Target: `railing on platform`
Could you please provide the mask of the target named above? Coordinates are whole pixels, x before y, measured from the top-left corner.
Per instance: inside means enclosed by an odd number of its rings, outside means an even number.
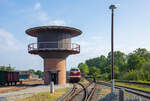
[[[67,43],[53,42],[40,42],[36,43],[32,43],[28,45],[28,51],[37,50],[67,50],[80,51],[80,45],[79,45],[75,43]]]

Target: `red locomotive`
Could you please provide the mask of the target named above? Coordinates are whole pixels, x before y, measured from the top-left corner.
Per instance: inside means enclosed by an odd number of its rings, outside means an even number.
[[[79,68],[72,68],[70,71],[69,80],[71,83],[75,83],[80,81],[81,77],[81,73]]]

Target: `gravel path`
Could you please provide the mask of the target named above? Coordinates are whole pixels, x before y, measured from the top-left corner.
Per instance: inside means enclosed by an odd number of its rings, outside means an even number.
[[[21,99],[32,96],[35,94],[42,92],[46,92],[50,91],[50,86],[48,85],[41,85],[39,86],[34,87],[23,89],[24,90],[15,91],[6,93],[2,93],[1,92],[0,97],[6,97],[8,101],[14,101],[18,99]],[[55,89],[59,89],[69,87],[71,86],[68,84],[64,86],[57,86],[59,85],[55,86]]]

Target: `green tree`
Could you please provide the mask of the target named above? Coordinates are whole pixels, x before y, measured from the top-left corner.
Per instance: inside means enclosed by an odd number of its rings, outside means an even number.
[[[128,70],[132,70],[133,68],[133,70],[142,68],[143,66],[146,62],[144,58],[142,57],[140,57],[140,55],[134,53],[130,53],[132,54],[129,54],[128,59],[128,63],[127,61],[128,65]]]
[[[0,70],[6,70],[5,67],[6,66],[0,66]]]
[[[6,70],[9,71],[14,71],[14,68],[12,67],[6,67]]]
[[[7,66],[0,66],[0,70],[9,71],[14,71],[15,69],[13,67]]]
[[[115,51],[114,54],[114,65],[118,67],[119,67],[119,71],[123,71],[125,68],[126,63],[127,65],[127,55],[122,52],[118,51]],[[112,56],[110,51],[108,54],[107,60],[108,58],[108,63],[111,64],[111,58]]]
[[[121,75],[120,79],[123,80],[128,80],[126,81],[132,80],[130,81],[134,80],[139,81],[140,77],[140,74],[138,73],[141,73],[137,70],[128,70],[130,71],[123,74],[125,75]]]
[[[134,53],[140,56],[141,57],[142,57],[147,61],[149,62],[150,60],[150,52],[148,51],[144,48],[139,48],[135,50]]]
[[[82,73],[87,74],[89,73],[89,71],[88,67],[86,63],[80,63],[78,66],[78,67]]]
[[[138,48],[128,55],[120,51],[115,51],[114,54],[114,73],[115,79],[126,80],[135,80],[150,81],[150,52],[144,48]],[[100,76],[102,80],[110,80],[111,76],[111,52],[109,52],[107,58],[103,55],[102,55],[99,57],[89,59],[84,62],[88,65],[89,71],[89,75],[92,76]],[[84,63],[80,63],[78,67],[80,67],[81,70],[82,72],[83,70],[81,68],[82,67]]]
[[[144,64],[143,69],[142,67],[140,74],[141,74],[140,78],[141,76],[141,80],[146,81],[150,81],[150,63],[148,62]]]
[[[100,69],[95,67],[90,67],[89,70],[89,75],[92,77],[96,77],[100,76]]]
[[[97,57],[92,59],[86,60],[87,61],[85,63],[89,66],[87,67],[94,67],[92,66],[99,67],[100,61],[100,57]]]
[[[66,75],[68,76],[70,72],[68,71],[66,71]]]
[[[40,70],[38,70],[34,73],[40,77],[38,78],[42,78],[43,72]]]
[[[87,63],[88,67],[92,67],[95,66],[95,67],[100,69],[102,74],[105,72],[105,68],[107,65],[108,64],[107,59],[104,55],[99,56],[101,57],[97,57],[92,59],[86,60],[86,65]]]
[[[120,77],[120,73],[119,68],[118,66],[114,65],[114,73],[115,79],[118,79]],[[110,75],[107,77],[111,77],[111,70],[112,66],[110,65],[108,65],[105,69],[106,72],[104,72],[108,74],[106,75]]]
[[[33,69],[29,69],[29,72],[33,74],[35,74],[35,70]]]
[[[105,67],[107,67],[108,63],[107,58],[103,55],[101,55],[99,59],[100,62],[99,63],[98,68],[100,68],[102,74],[105,73]]]

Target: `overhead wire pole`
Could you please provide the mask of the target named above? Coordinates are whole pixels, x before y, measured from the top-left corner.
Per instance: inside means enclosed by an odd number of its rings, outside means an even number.
[[[114,9],[118,8],[114,5],[110,5],[109,10],[110,8],[112,12],[111,15],[111,57],[112,55],[111,60],[111,75],[112,85],[111,92],[114,92],[115,87],[113,86],[115,85],[114,82],[115,84],[114,77]]]

